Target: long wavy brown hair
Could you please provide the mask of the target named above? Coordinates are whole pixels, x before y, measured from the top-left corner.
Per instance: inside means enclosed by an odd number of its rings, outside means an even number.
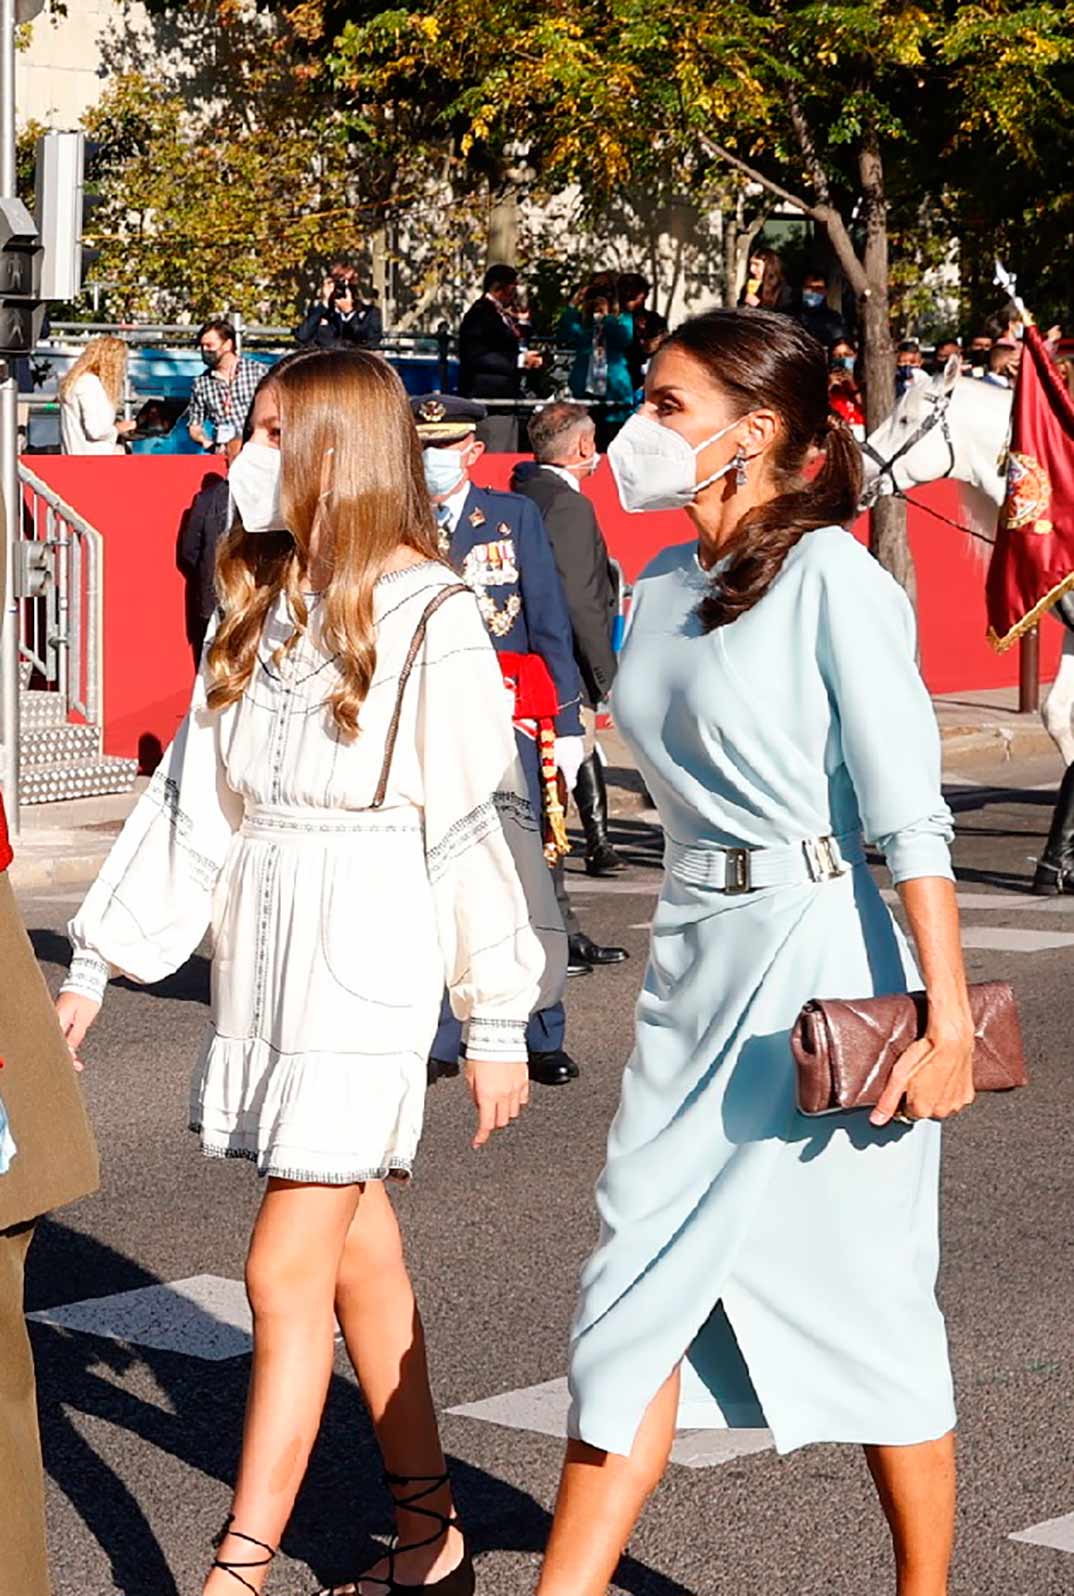
[[[270,370],[257,391],[272,387],[278,406],[281,443],[281,510],[290,532],[274,534],[247,533],[237,518],[218,553],[216,581],[223,616],[208,655],[209,707],[220,710],[240,698],[252,677],[266,617],[280,594],[285,593],[294,628],[278,655],[289,653],[309,627],[307,592],[314,553],[318,567],[329,572],[320,607],[321,644],[335,658],[341,678],[328,702],[336,726],[347,739],[357,735],[359,713],[375,672],[374,587],[401,545],[430,560],[439,560],[434,518],[422,467],[422,453],[405,391],[397,374],[382,357],[359,349],[304,353]]]
[[[713,385],[724,392],[738,418],[762,407],[775,411],[781,424],[768,461],[774,494],[744,514],[720,553],[731,557],[714,578],[697,611],[707,631],[731,623],[758,603],[780,571],[789,552],[808,532],[831,525],[848,525],[856,513],[862,485],[861,453],[848,428],[829,412],[828,361],[821,345],[788,316],[758,308],[707,312],[683,323],[662,347],[682,350],[705,368]]]
[[[91,340],[61,379],[59,389],[61,398],[65,397],[75,382],[86,372],[97,376],[110,400],[117,406],[123,397],[128,359],[127,345],[117,337],[106,335]]]

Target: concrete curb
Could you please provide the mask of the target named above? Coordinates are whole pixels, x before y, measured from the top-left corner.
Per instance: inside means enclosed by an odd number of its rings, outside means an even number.
[[[87,886],[95,879],[108,855],[109,845],[99,845],[58,854],[41,844],[20,842],[15,844],[15,857],[8,873],[13,887],[17,892],[55,886]]]
[[[1028,759],[1056,753],[1055,745],[1041,723],[1034,716],[1029,724],[1003,725],[999,724],[971,727],[952,727],[941,730],[942,761],[944,770],[956,769],[969,764],[1003,766],[1015,760]]]

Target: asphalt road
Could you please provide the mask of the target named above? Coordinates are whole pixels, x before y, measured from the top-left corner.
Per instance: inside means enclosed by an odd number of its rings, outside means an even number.
[[[40,1311],[88,1301],[79,1329],[35,1322],[56,1596],[197,1593],[211,1540],[225,1513],[238,1442],[248,1362],[226,1319],[240,1316],[243,1251],[260,1186],[248,1164],[206,1162],[185,1127],[188,1071],[206,1018],[207,964],[202,957],[156,990],[114,987],[87,1054],[86,1088],[106,1167],[102,1193],[45,1224],[32,1256],[29,1307]],[[971,978],[1011,978],[1020,998],[1033,1086],[1015,1098],[983,1100],[946,1136],[942,1296],[949,1323],[961,1412],[962,1493],[954,1592],[966,1596],[1058,1596],[1074,1591],[1074,1521],[1040,1533],[1070,1550],[1010,1540],[1010,1535],[1073,1513],[1074,1251],[1070,1084],[1074,899],[1056,906],[1018,901],[1047,827],[1054,765],[1049,760],[951,788],[960,826],[956,853]],[[631,1032],[658,869],[659,836],[643,819],[616,822],[631,868],[611,884],[581,882],[578,901],[591,935],[629,947],[631,963],[570,984],[570,1043],[583,1077],[566,1088],[538,1090],[522,1125],[476,1154],[469,1150],[470,1107],[458,1081],[433,1090],[417,1180],[397,1197],[431,1344],[436,1397],[444,1411],[561,1379],[576,1273],[595,1235],[591,1194]],[[633,1540],[614,1589],[636,1596],[802,1596],[891,1592],[885,1531],[857,1450],[818,1446],[779,1460],[770,1449],[715,1462],[701,1435],[676,1454],[708,1466],[673,1465]],[[525,1429],[446,1412],[444,1430],[485,1596],[530,1593],[563,1451],[556,1435],[556,1387],[496,1410]],[[365,1566],[388,1519],[370,1430],[346,1362],[340,1355],[318,1447],[270,1590],[295,1593]],[[69,888],[23,899],[38,952],[56,984],[67,952],[61,929],[78,898]],[[159,1288],[116,1305],[101,1298]],[[158,1289],[205,1276],[192,1288]],[[184,1291],[201,1301],[182,1313]]]

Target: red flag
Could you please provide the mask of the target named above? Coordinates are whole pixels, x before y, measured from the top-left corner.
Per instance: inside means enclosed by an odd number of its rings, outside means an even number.
[[[1027,326],[1014,397],[1006,498],[1001,511],[986,585],[989,642],[999,653],[1013,645],[1074,583],[1074,401],[1036,326]]]

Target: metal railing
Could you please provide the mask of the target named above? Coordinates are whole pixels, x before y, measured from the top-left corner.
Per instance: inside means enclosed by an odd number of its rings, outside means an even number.
[[[128,323],[49,321],[48,342],[83,343],[94,337],[105,335],[119,337],[134,347],[177,347],[194,350],[199,323]],[[389,331],[384,334],[378,347],[388,355],[436,357],[455,353],[457,339],[446,327],[442,330]],[[241,318],[229,318],[236,333],[236,345],[240,353],[246,344],[286,350],[295,347],[294,325],[261,325],[245,323]]]
[[[20,546],[19,619],[19,676],[37,680],[60,695],[66,717],[73,713],[97,731],[99,740],[102,730],[103,572],[104,542],[101,534],[21,461],[18,472],[22,501],[22,542]]]

